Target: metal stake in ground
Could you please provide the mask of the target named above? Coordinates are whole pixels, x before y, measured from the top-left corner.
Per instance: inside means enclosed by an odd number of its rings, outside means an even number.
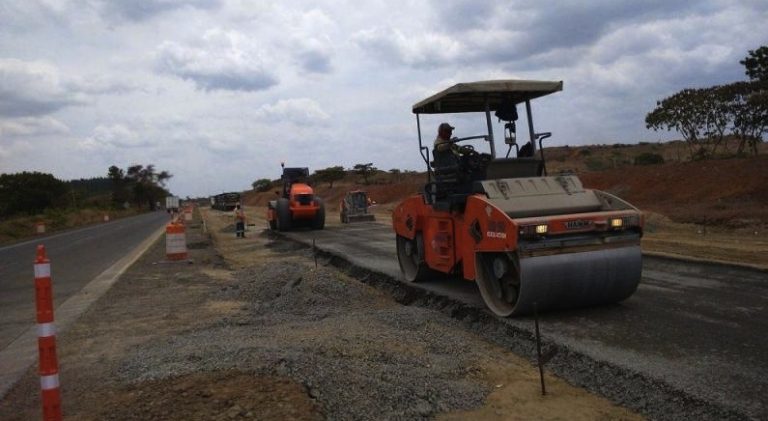
[[[537,355],[538,365],[540,376],[542,395],[545,396],[546,394],[546,390],[544,377],[543,370],[544,361],[542,359],[541,345],[538,314],[537,308],[537,304],[538,303],[534,302],[534,311],[535,331],[536,341]]]
[[[317,250],[315,242],[315,240],[313,237],[312,246],[313,255],[315,267],[316,271],[318,267],[317,256]]]

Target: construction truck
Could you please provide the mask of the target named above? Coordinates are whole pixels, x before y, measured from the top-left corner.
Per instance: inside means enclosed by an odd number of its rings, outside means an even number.
[[[413,282],[453,275],[476,282],[486,306],[495,314],[504,317],[552,309],[620,302],[634,294],[641,276],[642,258],[640,244],[643,228],[643,216],[639,210],[622,199],[602,191],[585,189],[576,174],[547,174],[542,141],[552,133],[535,132],[531,104],[532,99],[562,91],[562,81],[495,80],[458,84],[416,103],[412,109],[417,121],[420,152],[427,166],[427,181],[422,192],[406,199],[393,210],[393,221],[399,265],[404,278]],[[450,153],[439,152],[431,161],[431,148],[421,140],[422,115],[477,112],[485,117],[486,134],[449,139]],[[491,113],[503,123],[504,142],[509,147],[504,157],[497,156]],[[518,105],[525,105],[528,143],[518,148],[516,123]],[[489,151],[480,153],[480,149],[486,144]],[[517,156],[509,157],[514,148]]]
[[[346,193],[345,197],[341,201],[339,207],[341,223],[350,223],[368,221],[375,221],[375,215],[369,212],[369,208],[371,203],[370,199],[365,191],[359,190],[354,190]]]
[[[175,196],[166,196],[165,201],[165,206],[166,212],[171,213],[178,213],[180,205],[180,201],[179,197]]]
[[[217,210],[226,211],[231,211],[235,209],[238,204],[240,204],[241,196],[238,192],[230,192],[228,193],[224,193],[213,196],[212,204],[212,208]]]
[[[325,210],[323,200],[315,195],[313,190],[308,182],[309,172],[308,168],[287,168],[281,162],[282,170],[281,179],[283,183],[282,191],[275,192],[280,198],[268,202],[267,217],[268,224],[271,230],[287,231],[299,226],[305,226],[315,229],[323,229],[325,222]]]

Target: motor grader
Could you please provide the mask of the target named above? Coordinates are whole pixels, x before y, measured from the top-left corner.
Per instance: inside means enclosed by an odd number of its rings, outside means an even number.
[[[375,216],[373,213],[369,213],[370,200],[366,192],[361,190],[349,191],[340,202],[339,206],[341,223],[350,223],[368,221],[375,221]]]
[[[283,182],[282,191],[275,192],[280,198],[268,202],[267,219],[270,230],[287,231],[300,226],[305,226],[314,229],[323,229],[325,222],[325,210],[323,200],[316,196],[312,188],[308,183],[309,172],[308,168],[287,168],[281,163],[283,169],[281,178]]]
[[[495,80],[457,84],[415,104],[412,109],[416,117],[420,152],[427,166],[427,181],[422,192],[406,199],[393,210],[393,221],[399,265],[405,280],[415,282],[452,275],[476,282],[486,306],[498,316],[523,315],[538,310],[584,306],[622,301],[634,294],[641,276],[642,258],[640,244],[644,218],[639,210],[622,199],[602,191],[585,189],[577,176],[572,174],[547,175],[542,141],[552,135],[534,131],[531,100],[563,90],[561,81]],[[451,149],[448,153],[433,151],[422,139],[421,119],[425,114],[484,113],[486,134],[450,139]],[[525,106],[529,143],[518,148],[516,124],[519,104]],[[505,156],[497,156],[492,114],[501,122],[507,149]],[[470,142],[487,144],[490,152],[479,153]]]

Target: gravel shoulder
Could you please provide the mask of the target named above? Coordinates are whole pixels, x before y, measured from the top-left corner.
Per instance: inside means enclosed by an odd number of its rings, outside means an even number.
[[[192,264],[164,263],[164,242],[159,242],[124,275],[121,280],[68,330],[58,335],[64,413],[70,419],[405,419],[426,417],[448,419],[641,419],[637,415],[548,374],[546,378],[549,395],[540,397],[538,373],[532,363],[477,336],[451,317],[423,307],[402,305],[387,293],[360,282],[327,265],[315,266],[309,250],[252,229],[245,239],[236,239],[230,214],[204,210],[208,215],[205,226],[194,220],[187,232]],[[39,416],[37,371],[32,367],[0,404],[0,420],[31,419]]]

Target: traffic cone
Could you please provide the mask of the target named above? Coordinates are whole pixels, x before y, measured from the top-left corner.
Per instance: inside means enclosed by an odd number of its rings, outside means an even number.
[[[53,312],[53,300],[50,261],[46,256],[44,245],[38,245],[36,260],[34,266],[36,301],[36,314],[38,337],[39,369],[43,416],[44,420],[62,420],[60,388],[59,383],[59,372],[56,348],[56,333]]]

